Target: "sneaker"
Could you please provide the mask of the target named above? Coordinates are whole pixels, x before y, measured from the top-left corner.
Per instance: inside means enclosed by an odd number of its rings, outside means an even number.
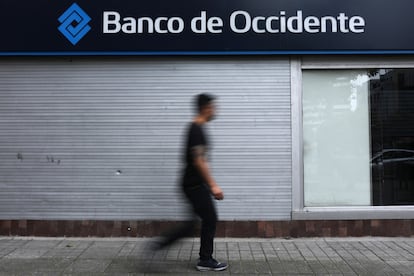
[[[198,271],[222,271],[228,268],[228,265],[225,263],[221,263],[212,258],[208,260],[200,260],[197,265],[196,267]]]

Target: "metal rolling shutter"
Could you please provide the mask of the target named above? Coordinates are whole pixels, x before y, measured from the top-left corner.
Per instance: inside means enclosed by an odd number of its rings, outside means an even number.
[[[274,58],[182,58],[62,58],[4,59],[0,61],[0,219],[182,219],[183,202],[178,192],[178,184],[183,129],[193,116],[192,96],[200,92],[209,92],[218,96],[219,116],[208,128],[213,143],[212,168],[217,181],[223,187],[226,199],[217,203],[221,220],[290,219],[291,198],[290,68],[288,59]]]

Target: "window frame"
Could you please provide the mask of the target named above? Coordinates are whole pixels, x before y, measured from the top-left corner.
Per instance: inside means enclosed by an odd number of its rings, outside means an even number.
[[[303,140],[302,83],[302,71],[307,70],[337,70],[368,69],[401,68],[414,69],[414,55],[392,56],[356,56],[352,55],[338,56],[320,56],[297,56],[291,57],[291,104],[292,136],[292,211],[291,216],[293,220],[342,220],[365,219],[414,219],[414,205],[400,206],[353,206],[339,207],[335,206],[329,207],[304,207],[304,175]]]

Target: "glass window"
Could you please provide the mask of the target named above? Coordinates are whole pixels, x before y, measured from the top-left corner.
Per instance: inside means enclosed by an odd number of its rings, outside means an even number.
[[[371,129],[372,169],[373,205],[414,205],[414,69],[385,69],[381,70],[372,70],[369,72],[371,77],[370,82]]]
[[[378,70],[308,70],[303,72],[303,111],[304,201],[305,206],[356,206],[379,205],[414,205],[414,69],[382,69]]]

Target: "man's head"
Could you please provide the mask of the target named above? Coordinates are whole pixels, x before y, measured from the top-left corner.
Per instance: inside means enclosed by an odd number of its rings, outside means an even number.
[[[196,96],[196,106],[199,117],[200,116],[204,117],[206,121],[210,121],[214,118],[215,114],[215,107],[214,103],[215,97],[211,95],[203,93]]]

